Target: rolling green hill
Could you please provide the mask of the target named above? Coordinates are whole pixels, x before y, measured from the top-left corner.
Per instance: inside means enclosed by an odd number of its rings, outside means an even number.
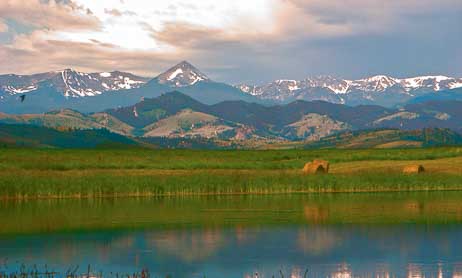
[[[145,144],[137,140],[113,133],[104,129],[78,130],[59,130],[51,128],[29,125],[14,125],[0,124],[0,146],[5,147],[31,147],[54,148],[83,148],[106,147],[115,147],[119,146],[124,147],[144,146]]]
[[[437,146],[458,145],[462,144],[462,135],[448,129],[429,128],[420,130],[406,131],[393,129],[356,131],[349,131],[326,137],[319,140],[311,142],[306,145],[307,148],[407,148],[424,147]]]
[[[57,129],[108,129],[115,133],[118,133],[124,135],[131,135],[134,129],[134,128],[122,122],[116,118],[106,113],[98,113],[90,115],[86,115],[76,111],[67,109],[57,111],[53,111],[42,114],[32,114],[12,115],[0,113],[0,123],[7,124],[23,124],[47,127]]]
[[[25,125],[50,128],[61,131],[74,130],[98,130],[105,129],[113,133],[143,141],[150,141],[167,147],[186,146],[265,148],[299,147],[303,145],[310,147],[343,147],[348,148],[377,147],[411,147],[460,144],[459,134],[462,130],[462,102],[457,101],[445,102],[432,102],[411,104],[399,109],[389,109],[378,106],[363,105],[354,107],[320,101],[309,102],[297,101],[286,105],[268,106],[240,101],[227,101],[212,105],[203,104],[179,92],[171,92],[152,99],[143,99],[135,105],[89,114],[85,114],[74,110],[64,109],[41,114],[29,114],[13,115],[0,113],[0,124]]]

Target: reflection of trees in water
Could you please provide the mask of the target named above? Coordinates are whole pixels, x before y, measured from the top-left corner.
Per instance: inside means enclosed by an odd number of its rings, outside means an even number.
[[[312,227],[301,229],[298,233],[297,244],[300,250],[304,252],[304,253],[308,253],[313,255],[317,255],[329,253],[330,251],[341,243],[342,239],[341,235],[334,230],[329,227],[324,227]]]
[[[159,254],[164,255],[172,256],[185,262],[195,262],[204,261],[215,253],[226,244],[226,241],[221,230],[217,229],[206,229],[202,230],[197,230],[167,231],[160,233],[145,234],[147,244],[150,244]]]

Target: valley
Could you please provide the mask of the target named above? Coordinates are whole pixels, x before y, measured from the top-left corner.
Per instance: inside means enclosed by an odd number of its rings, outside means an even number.
[[[141,1],[133,0],[0,0],[0,231],[0,278],[370,278],[413,277],[462,278],[462,52],[462,0],[347,1],[343,0],[198,0]]]
[[[462,130],[462,101],[445,101],[410,104],[398,109],[392,109],[370,105],[350,106],[319,101],[297,101],[284,105],[268,106],[240,101],[226,101],[211,105],[204,104],[182,93],[176,91],[167,93],[155,98],[145,98],[134,105],[101,111],[94,113],[83,113],[69,109],[63,109],[37,114],[12,114],[0,113],[0,124],[9,125],[19,125],[26,129],[30,126],[49,128],[59,131],[107,130],[112,133],[123,136],[132,141],[143,142],[148,145],[154,141],[174,142],[171,140],[196,141],[208,141],[207,145],[222,148],[253,148],[320,147],[335,147],[340,145],[361,148],[375,146],[407,147],[434,146],[449,144],[459,144],[461,140],[459,134]],[[348,140],[360,136],[362,130],[376,138],[376,145],[359,140],[356,144],[339,143],[338,140],[347,140],[343,134],[347,134]],[[389,130],[394,136],[374,136],[385,130]],[[413,133],[422,133],[427,128],[430,132],[424,133],[431,137],[412,136]],[[14,140],[8,138],[9,143],[14,145]]]

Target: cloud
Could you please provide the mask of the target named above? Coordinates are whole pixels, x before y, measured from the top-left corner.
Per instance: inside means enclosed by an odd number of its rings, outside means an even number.
[[[462,43],[462,18],[458,15],[462,8],[462,2],[446,0],[440,2],[432,1],[374,1],[291,1],[279,2],[280,6],[274,14],[274,25],[266,30],[256,32],[252,24],[241,23],[238,27],[222,29],[184,23],[172,22],[165,24],[163,29],[152,33],[155,40],[177,47],[187,56],[193,57],[204,64],[215,74],[217,79],[241,82],[267,81],[277,78],[303,78],[309,75],[329,74],[347,78],[355,78],[378,74],[388,74],[400,77],[429,74],[462,75],[462,72],[455,61],[460,61],[462,57],[457,46]]]
[[[29,25],[39,29],[44,28],[52,30],[67,30],[96,29],[100,28],[100,22],[97,17],[94,16],[91,11],[75,4],[71,0],[64,3],[62,1],[52,0],[45,1],[37,0],[2,0],[0,3],[0,17],[6,19],[14,20],[26,25]]]
[[[103,10],[106,11],[104,12],[110,15],[115,16],[117,17],[122,16],[122,12],[118,11],[120,10],[114,9],[107,9]]]
[[[203,46],[210,46],[214,47],[218,44],[222,44],[231,43],[238,40],[242,41],[245,39],[243,33],[239,38],[237,34],[231,34],[221,29],[215,28],[209,28],[197,25],[193,25],[188,23],[175,23],[167,23],[161,31],[157,31],[151,28],[151,34],[154,40],[173,46],[176,48],[189,48]]]
[[[0,18],[0,33],[6,33],[9,29],[7,24]]]
[[[0,45],[0,72],[30,73],[71,67],[86,71],[105,71],[117,69],[152,76],[181,60],[190,60],[214,79],[232,82],[246,82],[265,81],[276,78],[303,78],[307,75],[332,74],[350,78],[378,73],[405,75],[420,73],[462,74],[460,67],[461,55],[457,48],[462,42],[462,2],[458,0],[293,0],[222,0],[202,0],[192,4],[186,0],[174,0],[153,4],[146,0],[116,1],[110,5],[104,1],[82,0],[65,1],[57,0],[2,0],[0,4],[0,18],[20,22],[34,27],[29,33],[17,32],[7,44]],[[14,26],[10,24],[8,32],[13,33]]]
[[[125,15],[128,16],[134,16],[138,15],[134,12],[130,11],[121,11],[117,9],[113,8],[111,9],[104,9],[104,12],[109,15],[116,17],[121,17]]]
[[[174,54],[159,53],[150,51],[132,50],[123,49],[117,46],[100,42],[96,40],[88,42],[79,42],[54,40],[48,31],[40,31],[42,30],[17,36],[12,44],[8,45],[0,45],[0,62],[3,72],[21,73],[28,74],[53,70],[58,70],[71,67],[78,70],[90,72],[97,71],[120,70],[128,71],[147,76],[151,76],[163,69],[165,69],[177,62],[178,56]]]
[[[420,15],[427,16],[444,11],[458,10],[462,12],[462,3],[458,0],[389,0],[385,1],[381,0],[331,0],[327,1],[321,0],[284,0],[287,4],[286,12],[288,9],[291,15],[285,20],[308,23],[324,27],[328,29],[335,26],[344,30],[349,30],[348,35],[354,35],[364,33],[375,33],[403,31],[407,31],[409,27],[413,25],[407,18]]]
[[[235,21],[230,21],[226,28],[207,26],[201,24],[176,20],[164,22],[162,28],[151,31],[153,38],[177,47],[197,45],[204,41],[225,42],[232,43],[236,41],[247,42],[264,40],[270,42],[285,42],[327,39],[350,36],[393,33],[413,31],[420,22],[413,22],[409,18],[415,16],[428,16],[439,10],[445,10],[450,8],[462,10],[462,2],[455,0],[443,0],[439,1],[429,0],[392,0],[388,1],[376,0],[332,0],[328,1],[322,0],[276,0],[267,2],[272,4],[271,22],[260,21],[244,16],[237,16]]]

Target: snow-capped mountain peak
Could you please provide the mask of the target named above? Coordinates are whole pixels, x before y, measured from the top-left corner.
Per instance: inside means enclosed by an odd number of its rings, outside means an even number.
[[[61,80],[56,80],[58,81],[54,84],[63,91],[65,97],[78,97],[93,96],[101,94],[107,91],[115,91],[119,90],[137,88],[146,83],[146,79],[132,74],[118,71],[111,72],[91,73],[85,73],[76,71],[72,69],[66,69],[61,72]]]
[[[63,69],[63,70],[31,75],[19,75],[9,74],[0,76],[0,91],[3,91],[11,95],[23,93],[31,93],[43,87],[52,87],[62,94],[66,97],[78,97],[93,96],[101,94],[107,91],[114,91],[126,89],[138,88],[147,82],[147,78],[136,76],[132,74],[118,71],[97,73],[86,73],[77,71],[73,69]]]
[[[209,81],[210,79],[204,74],[195,67],[186,61],[182,61],[182,62],[176,65],[165,72],[156,77],[159,83],[168,85],[174,87],[184,87],[193,85],[201,81]]]
[[[243,84],[235,86],[244,92],[258,97],[264,99],[280,101],[291,101],[299,99],[312,100],[333,100],[340,103],[348,101],[355,103],[370,103],[383,94],[391,93],[395,95],[400,95],[405,98],[413,97],[419,94],[458,88],[462,87],[462,78],[454,78],[440,75],[432,76],[421,76],[401,79],[383,75],[377,75],[369,77],[355,80],[341,79],[330,76],[324,76],[310,77],[300,81],[294,80],[276,80],[265,85],[257,86]]]
[[[422,76],[410,78],[401,79],[400,81],[403,86],[408,90],[410,90],[422,88],[426,88],[438,91],[442,89],[450,89],[460,87],[462,87],[461,79],[457,80],[457,79],[439,75],[440,76]],[[460,83],[459,86],[456,84]]]
[[[348,90],[351,82],[347,80],[338,79],[338,78],[328,75],[320,75],[322,76],[318,76],[305,79],[306,84],[311,87],[324,88],[326,88],[337,94],[345,94]]]
[[[364,79],[356,80],[349,80],[352,87],[353,87],[360,90],[368,92],[382,92],[391,87],[399,83],[399,80],[385,75],[378,75],[370,77]]]

